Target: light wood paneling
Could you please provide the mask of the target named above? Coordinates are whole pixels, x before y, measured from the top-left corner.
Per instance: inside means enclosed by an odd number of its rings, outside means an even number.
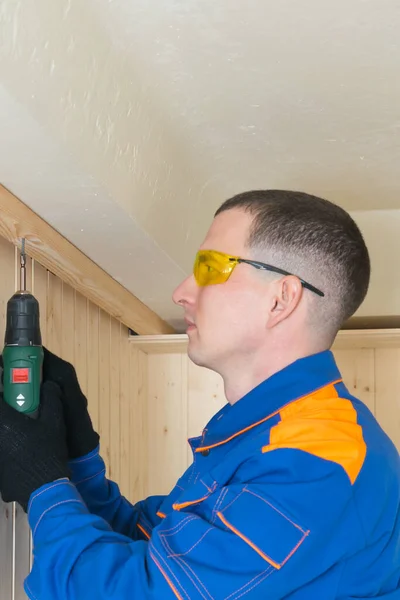
[[[395,349],[377,349],[375,354],[376,394],[377,399],[376,408],[376,413],[377,419],[383,428],[400,450],[400,348]]]
[[[47,345],[47,324],[48,320],[47,315],[48,283],[48,271],[38,263],[36,261],[32,261],[32,286],[31,291],[35,296],[39,303],[42,341],[44,345]]]
[[[88,352],[92,350],[88,343],[88,329],[89,307],[89,301],[78,292],[76,292],[74,297],[75,327],[74,335],[75,339],[74,348],[74,364],[76,369],[78,378],[83,392],[86,396],[88,393]]]
[[[100,410],[99,397],[99,326],[100,309],[89,301],[88,307],[87,322],[87,343],[88,347],[87,360],[87,372],[88,400],[89,410],[94,428],[99,432],[99,414]]]
[[[131,387],[130,366],[130,355],[136,351],[126,344],[126,340],[120,335],[119,346],[119,402],[117,398],[109,398],[112,404],[119,404],[119,443],[120,473],[118,481],[120,488],[122,494],[132,499],[131,488],[131,472],[137,469],[137,457],[131,454],[131,444],[132,432],[137,436],[142,434],[137,423],[133,423],[133,428],[131,431],[131,424],[130,419],[132,406],[132,415],[134,411],[133,404],[133,395],[132,388],[137,385],[137,380],[132,380],[132,385]],[[114,428],[117,427],[114,420]],[[126,468],[128,464],[131,468]]]
[[[14,557],[15,557],[14,536],[13,528],[14,524],[13,515],[13,507],[11,504],[7,504],[0,502],[0,587],[0,598],[6,600],[11,600],[13,587],[15,579],[14,566],[15,562]]]
[[[108,476],[118,482],[120,478],[120,379],[119,375],[120,371],[120,323],[114,319],[110,320],[110,357],[109,380],[109,392],[107,401],[109,409],[109,425],[110,455],[110,462],[111,468]]]
[[[187,369],[187,361],[185,356],[181,354],[163,355],[148,355],[148,371],[150,375],[148,379],[148,433],[149,437],[148,456],[148,484],[150,490],[158,489],[165,491],[171,489],[176,481],[176,474],[184,471],[187,465]]]
[[[22,573],[29,568],[29,530],[26,526],[26,517],[16,519],[16,506],[12,504],[6,505],[0,501],[0,598],[11,599]],[[3,345],[6,323],[7,302],[19,286],[19,281],[15,267],[17,255],[16,249],[0,237],[0,265],[1,279],[0,306],[0,338]],[[27,271],[27,279],[30,279],[31,265]],[[21,562],[16,564],[17,559]]]
[[[129,452],[131,469],[130,470],[130,486],[129,499],[134,502],[141,500],[147,495],[148,487],[149,472],[147,459],[148,457],[148,445],[150,437],[149,433],[148,408],[148,404],[150,396],[148,389],[148,363],[147,356],[143,353],[134,348],[130,348],[129,359],[130,406],[129,423]]]
[[[100,309],[99,322],[99,363],[98,367],[99,373],[99,429],[101,453],[106,465],[107,471],[110,472],[110,458],[111,454],[110,443],[110,354],[110,316]]]
[[[375,376],[375,349],[341,349],[335,351],[334,354],[339,368],[342,374],[345,385],[354,396],[361,400],[368,406],[372,413],[376,413]]]

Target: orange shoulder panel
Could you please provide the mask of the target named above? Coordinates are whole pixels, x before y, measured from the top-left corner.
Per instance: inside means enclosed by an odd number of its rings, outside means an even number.
[[[265,453],[278,449],[289,448],[301,450],[340,465],[346,472],[353,485],[362,467],[366,456],[366,447],[361,426],[357,422],[357,414],[350,400],[344,399],[339,397],[334,385],[330,385],[309,396],[302,398],[283,408],[280,412],[281,421],[270,430],[270,444],[261,449]]]

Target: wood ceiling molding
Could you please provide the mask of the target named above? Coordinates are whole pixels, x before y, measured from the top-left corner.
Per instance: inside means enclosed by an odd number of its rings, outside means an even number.
[[[85,255],[65,238],[4,187],[0,185],[0,235],[20,248],[22,238],[26,238],[26,253],[62,280],[70,285],[109,314],[140,335],[173,334],[174,329]]]
[[[354,349],[379,348],[400,348],[400,329],[372,329],[368,330],[340,330],[332,348],[333,351],[346,349],[350,350]],[[130,336],[130,344],[146,354],[181,354],[187,351],[188,338],[186,334],[174,334],[172,335],[154,335]]]

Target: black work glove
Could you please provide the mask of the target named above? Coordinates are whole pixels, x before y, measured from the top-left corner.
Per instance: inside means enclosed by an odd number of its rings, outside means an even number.
[[[43,381],[52,381],[61,387],[67,440],[68,454],[70,459],[79,458],[93,451],[99,445],[99,435],[94,431],[91,419],[88,410],[88,403],[80,387],[75,369],[71,364],[63,360],[44,348],[43,377]]]
[[[39,413],[36,419],[31,418],[9,406],[0,393],[0,493],[5,502],[17,501],[26,512],[31,494],[43,485],[65,477],[70,477],[70,472],[67,465],[68,457],[65,435],[65,428],[60,388],[53,382],[45,382],[41,388]]]

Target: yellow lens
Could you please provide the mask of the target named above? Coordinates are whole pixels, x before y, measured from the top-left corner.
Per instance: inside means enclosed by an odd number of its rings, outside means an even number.
[[[215,251],[204,250],[197,253],[194,268],[194,276],[199,286],[203,286],[224,283],[229,277],[236,263],[233,261],[231,262],[229,256]]]

